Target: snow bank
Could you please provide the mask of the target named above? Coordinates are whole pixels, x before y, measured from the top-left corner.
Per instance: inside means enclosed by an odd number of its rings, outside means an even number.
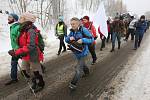
[[[116,95],[118,95],[119,99],[116,100],[150,100],[150,68],[149,64],[150,56],[150,45],[147,40],[145,47],[142,52],[137,52],[138,54],[136,57],[138,58],[135,60],[135,64],[129,66],[132,66],[133,68],[127,75],[125,82],[125,86],[123,88],[122,92]],[[150,35],[148,38],[150,39]]]

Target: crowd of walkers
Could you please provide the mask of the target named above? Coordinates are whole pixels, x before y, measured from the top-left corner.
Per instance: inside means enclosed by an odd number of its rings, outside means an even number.
[[[141,19],[135,19],[134,16],[131,16],[127,19],[120,15],[118,17],[118,15],[113,18],[114,19],[108,18],[107,22],[108,32],[108,37],[105,36],[105,33],[102,33],[101,30],[100,26],[96,29],[93,22],[91,21],[90,20],[89,16],[85,16],[80,19],[76,17],[71,18],[70,22],[71,28],[69,33],[67,35],[67,25],[65,24],[63,16],[59,16],[58,20],[58,24],[56,24],[55,32],[55,36],[60,40],[59,49],[56,55],[59,55],[64,52],[68,50],[72,51],[77,61],[77,65],[75,67],[75,74],[68,87],[72,90],[76,89],[78,81],[79,81],[81,77],[85,77],[89,75],[90,71],[88,66],[86,62],[87,56],[90,53],[92,57],[91,65],[95,64],[97,60],[96,49],[96,40],[98,39],[98,35],[97,32],[99,33],[101,41],[100,51],[102,51],[104,47],[105,49],[106,43],[112,42],[112,47],[110,51],[110,52],[114,52],[115,50],[116,40],[117,38],[118,48],[119,50],[121,47],[121,39],[123,36],[124,40],[124,41],[128,41],[130,34],[131,36],[131,40],[135,42],[134,43],[133,49],[135,50],[139,48],[143,37],[147,29],[149,29],[149,20],[148,22],[143,14],[140,18]],[[32,84],[31,89],[34,93],[39,91],[43,89],[45,85],[45,83],[41,72],[41,68],[43,68],[41,64],[44,58],[43,54],[44,52],[44,47],[45,47],[40,31],[34,24],[36,20],[36,16],[28,12],[21,14],[20,18],[15,14],[14,13],[10,13],[8,17],[8,24],[10,24],[10,36],[12,49],[7,52],[12,56],[11,63],[11,75],[10,73],[11,80],[6,83],[5,85],[10,85],[18,82],[17,72],[19,67],[26,80],[27,79],[32,79]],[[21,58],[22,62],[21,66],[19,66],[18,61]],[[30,75],[32,71],[33,75]]]

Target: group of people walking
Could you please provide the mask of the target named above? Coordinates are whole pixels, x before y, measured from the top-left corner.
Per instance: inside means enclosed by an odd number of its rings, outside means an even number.
[[[72,51],[75,57],[76,57],[77,63],[76,67],[75,74],[68,87],[72,90],[76,89],[77,84],[81,77],[85,77],[89,75],[90,71],[88,66],[86,63],[87,56],[89,52],[90,52],[92,60],[91,63],[93,65],[95,64],[97,60],[96,49],[96,39],[98,39],[97,29],[99,34],[102,41],[101,43],[100,50],[101,52],[105,46],[105,42],[107,42],[108,43],[111,39],[112,46],[112,50],[111,48],[110,52],[114,52],[115,51],[115,47],[116,39],[117,37],[118,45],[118,49],[122,48],[121,47],[121,38],[123,33],[124,35],[125,31],[125,22],[123,17],[121,16],[117,16],[112,20],[109,18],[107,21],[108,33],[108,37],[105,37],[104,33],[102,33],[100,29],[101,25],[96,29],[93,22],[91,22],[89,16],[84,16],[84,17],[80,19],[76,17],[71,18],[70,22],[71,28],[69,34],[67,34],[67,25],[65,24],[63,16],[59,16],[58,21],[56,25],[55,31],[55,35],[59,40],[60,42],[59,49],[56,55],[60,55],[62,53],[67,51],[67,49]],[[20,69],[23,74],[27,79],[32,78],[32,86],[31,88],[36,92],[43,89],[45,85],[45,83],[43,77],[41,73],[41,63],[39,62],[42,62],[44,58],[43,54],[44,52],[44,44],[42,45],[43,42],[41,42],[42,38],[40,32],[40,30],[33,24],[36,20],[36,16],[28,12],[21,14],[20,18],[15,14],[11,13],[8,17],[8,24],[11,24],[10,29],[10,36],[12,49],[7,52],[12,56],[11,63],[11,80],[6,83],[5,85],[10,85],[18,82],[17,72],[18,68],[18,60],[21,59],[22,63]],[[146,19],[144,15],[142,15],[139,20],[135,20],[134,16],[131,16],[130,20],[128,22],[128,27],[126,31],[125,38],[124,40],[127,41],[129,37],[130,33],[131,35],[131,40],[135,40],[134,46],[134,50],[141,46],[140,45],[144,34],[148,28],[148,22],[144,19]],[[29,70],[31,69],[33,76],[32,75],[31,76]],[[66,41],[67,45],[66,47],[65,43]]]

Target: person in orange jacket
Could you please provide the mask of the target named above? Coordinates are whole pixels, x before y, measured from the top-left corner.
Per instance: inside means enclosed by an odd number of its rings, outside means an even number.
[[[91,33],[95,40],[97,39],[96,28],[94,26],[92,21],[91,23],[88,16],[84,16],[82,19],[82,23],[84,27],[88,29]],[[96,42],[94,40],[94,42],[88,45],[89,50],[92,56],[93,62],[92,60],[92,64],[93,66],[96,62],[97,58],[95,50],[95,46]]]

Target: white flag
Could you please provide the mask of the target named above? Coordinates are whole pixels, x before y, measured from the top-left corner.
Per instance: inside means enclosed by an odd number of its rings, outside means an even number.
[[[102,2],[99,6],[99,7],[96,14],[95,15],[93,20],[94,24],[97,24],[95,25],[100,26],[100,30],[102,34],[106,37],[108,36],[108,32],[107,23],[107,17],[105,11],[104,5]]]

